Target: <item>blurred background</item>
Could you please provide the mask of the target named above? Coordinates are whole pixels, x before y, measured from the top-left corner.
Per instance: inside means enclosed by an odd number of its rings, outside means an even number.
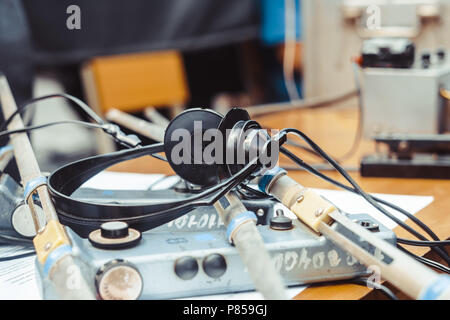
[[[0,70],[5,73],[19,105],[31,98],[58,92],[69,93],[85,101],[103,117],[113,107],[145,119],[150,109],[169,119],[186,108],[207,107],[223,113],[233,106],[267,109],[314,105],[324,101],[334,101],[337,108],[355,108],[360,87],[372,79],[370,74],[362,74],[361,68],[415,69],[418,62],[418,69],[433,69],[435,58],[445,60],[446,48],[450,48],[450,0],[398,0],[384,1],[354,0],[130,0],[126,1],[116,0],[0,0]],[[32,141],[43,169],[50,171],[71,160],[117,148],[110,139],[94,134],[88,129],[71,126],[61,126],[32,132]],[[430,111],[430,124],[408,124],[398,128],[386,126],[388,131],[414,132],[414,128],[427,133],[441,133],[448,129],[442,119],[447,119],[445,96],[438,90],[430,89],[438,102],[426,102],[425,110],[432,110],[436,103],[440,111]],[[37,103],[32,119],[34,124],[70,118],[87,120],[61,98]],[[359,103],[366,105],[385,105],[384,100],[377,100],[385,90],[375,83],[367,94],[360,95]],[[419,93],[426,88],[421,84],[396,80],[392,86],[392,94],[404,97],[403,89]],[[448,71],[444,65],[437,67],[439,89],[450,89]],[[373,116],[365,120],[365,133],[370,136],[379,125]],[[411,45],[414,49],[413,62],[403,65],[394,63],[408,61]],[[389,38],[385,44],[369,43],[364,47],[364,41]],[[326,112],[322,119],[322,126],[327,126]],[[385,83],[390,76],[386,74],[379,83]],[[409,114],[404,108],[395,115]],[[349,98],[351,102],[341,103],[341,98]],[[408,94],[409,101],[418,100]],[[290,125],[300,127],[302,121]],[[399,97],[398,106],[405,102]],[[388,115],[381,110],[382,118]],[[379,61],[389,64],[378,65]]]

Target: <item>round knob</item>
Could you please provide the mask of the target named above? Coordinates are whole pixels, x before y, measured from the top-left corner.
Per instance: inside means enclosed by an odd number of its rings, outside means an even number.
[[[132,228],[129,228],[127,223],[119,221],[110,221],[102,224],[99,229],[93,231],[89,234],[88,238],[92,245],[95,247],[103,249],[112,249],[112,250],[129,248],[138,244],[141,239],[141,234],[139,231]]]
[[[276,212],[276,216],[272,217],[270,220],[270,228],[271,228],[275,230],[288,230],[292,228],[292,220],[288,217],[285,216],[283,211],[279,208]]]
[[[35,236],[36,234],[35,228],[32,216],[29,206],[23,202],[18,205],[14,210],[11,216],[11,224],[14,230],[19,234],[24,237],[30,238]],[[42,209],[39,205],[35,205],[36,213],[41,224],[44,224],[45,220],[45,215]]]
[[[421,57],[423,61],[430,61],[431,56],[429,52],[424,52]]]
[[[99,269],[95,278],[95,282],[98,294],[102,300],[134,300],[140,297],[143,287],[143,281],[140,273],[134,265],[122,259],[117,259],[109,262]]]
[[[225,258],[222,255],[218,254],[209,254],[203,261],[203,268],[206,274],[211,277],[214,278],[219,278],[225,273],[227,266]]]
[[[441,49],[438,49],[436,53],[439,59],[440,60],[444,60],[446,55],[446,53],[444,49],[440,48]]]
[[[176,260],[175,263],[175,272],[178,277],[184,280],[189,280],[193,278],[197,275],[199,269],[197,260],[196,259],[192,257],[186,256],[187,257],[182,257]]]
[[[128,224],[124,222],[120,221],[113,221],[109,222],[106,222],[101,225],[101,236],[108,239],[117,239],[126,237],[129,235],[129,231]]]
[[[422,63],[422,67],[424,68],[428,68],[430,66],[431,60],[431,56],[429,52],[425,52],[423,53],[422,53],[421,57]]]

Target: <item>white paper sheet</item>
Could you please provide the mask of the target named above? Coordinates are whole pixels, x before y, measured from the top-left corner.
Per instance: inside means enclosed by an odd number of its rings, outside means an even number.
[[[87,188],[98,189],[121,190],[147,190],[150,188],[153,190],[161,190],[169,188],[181,180],[178,176],[167,176],[163,174],[150,174],[128,173],[107,171],[103,171],[85,182],[81,187]]]
[[[40,299],[40,294],[37,285],[35,273],[34,258],[32,257],[25,258],[6,262],[0,262],[0,299]],[[150,187],[157,189],[165,188],[169,187],[178,181],[176,177],[160,180],[164,176],[160,174],[141,174],[112,172],[104,171],[86,182],[83,186],[86,187],[100,189],[119,189],[146,190]],[[384,216],[375,209],[362,198],[349,192],[332,190],[316,189],[317,192],[332,202],[338,207],[344,211],[351,214],[367,213],[387,227],[392,229],[397,225]],[[397,205],[414,214],[430,204],[433,200],[433,196],[416,196],[381,194],[377,194],[378,197]],[[207,299],[228,300],[232,299],[253,300],[263,299],[258,292],[248,292],[194,297],[191,299]],[[288,288],[287,297],[292,298],[306,288],[305,286],[294,287]],[[8,247],[2,246],[0,249],[0,256],[11,254],[11,251],[17,251],[18,247]],[[388,208],[387,208],[390,212],[403,221],[407,218]]]
[[[32,300],[41,299],[40,293],[37,286],[34,261],[35,261],[35,256],[30,256],[28,257],[7,261],[0,262],[0,300],[15,300],[19,299],[24,300]],[[29,249],[25,249],[15,246],[0,246],[0,258],[19,254],[29,252]]]

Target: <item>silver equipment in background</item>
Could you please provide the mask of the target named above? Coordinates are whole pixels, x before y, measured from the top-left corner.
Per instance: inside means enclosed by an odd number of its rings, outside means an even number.
[[[364,135],[371,138],[379,134],[439,134],[449,130],[449,113],[448,101],[442,93],[450,88],[450,59],[446,50],[424,51],[414,55],[414,44],[406,39],[377,38],[364,41],[362,51],[362,92]]]
[[[440,47],[450,48],[450,39],[447,35],[450,28],[450,0],[415,0],[393,1],[365,0],[302,0],[302,24],[304,53],[303,57],[304,63],[303,73],[304,93],[306,99],[326,96],[331,93],[348,92],[354,88],[352,69],[350,63],[352,57],[360,50],[363,40],[382,37],[407,38],[414,41],[418,52],[428,49],[433,52]]]

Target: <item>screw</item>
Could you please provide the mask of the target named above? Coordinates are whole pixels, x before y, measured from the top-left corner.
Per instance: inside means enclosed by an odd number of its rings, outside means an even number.
[[[296,202],[299,203],[302,201],[303,201],[304,197],[305,196],[301,195],[297,198]]]
[[[408,142],[406,141],[401,141],[398,146],[398,148],[400,151],[404,151],[408,150],[409,146]]]
[[[52,247],[52,243],[51,242],[47,242],[44,248],[45,251],[51,250],[49,249]]]
[[[264,216],[264,211],[261,207],[260,209],[258,209],[256,213],[257,213],[257,215],[261,217]]]
[[[320,208],[316,210],[315,215],[317,217],[321,216],[323,214],[324,210],[321,208]]]
[[[360,225],[364,227],[369,227],[370,226],[370,222],[366,221],[362,221],[361,220]]]
[[[375,232],[379,231],[379,225],[370,221],[366,220],[356,220],[355,222],[361,226],[365,228],[370,231]]]

